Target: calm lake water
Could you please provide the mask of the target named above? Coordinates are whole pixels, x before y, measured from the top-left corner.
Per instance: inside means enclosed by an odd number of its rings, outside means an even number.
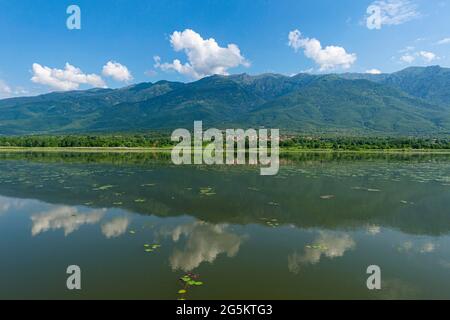
[[[336,154],[298,154],[282,158],[279,175],[262,178],[257,167],[233,166],[174,166],[166,154],[0,154],[0,298],[62,298],[213,299],[383,299],[450,298],[450,155],[416,155],[412,156]],[[69,291],[66,287],[68,265],[80,265],[82,274],[82,291]],[[368,291],[366,268],[370,265],[379,265],[382,273],[382,290]],[[187,275],[195,284],[187,285],[180,278]]]

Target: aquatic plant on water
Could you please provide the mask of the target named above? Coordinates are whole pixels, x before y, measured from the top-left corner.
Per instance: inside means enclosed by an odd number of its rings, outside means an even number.
[[[197,286],[202,286],[203,282],[199,280],[200,276],[198,274],[188,273],[184,275],[179,279],[181,283],[182,287],[178,292],[179,295],[182,295],[177,299],[180,300],[186,300],[186,295],[188,292],[190,288]]]

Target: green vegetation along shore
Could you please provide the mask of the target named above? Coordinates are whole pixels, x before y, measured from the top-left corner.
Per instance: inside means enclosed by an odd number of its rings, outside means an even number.
[[[89,152],[155,152],[168,151],[177,143],[170,140],[169,134],[155,133],[151,134],[119,135],[75,135],[53,136],[6,136],[0,137],[0,151],[66,151]],[[319,137],[297,136],[283,136],[280,141],[280,148],[284,152],[316,151],[320,152],[335,151],[368,152],[450,152],[450,138],[437,138],[387,137]]]

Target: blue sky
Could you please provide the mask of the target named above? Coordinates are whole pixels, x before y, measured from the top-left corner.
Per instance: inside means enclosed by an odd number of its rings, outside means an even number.
[[[166,80],[190,81],[212,74],[243,73],[255,74],[271,72],[289,75],[301,72],[393,72],[412,65],[433,65],[450,66],[450,0],[314,0],[194,0],[190,1],[116,0],[0,0],[0,98],[36,94],[58,90],[82,89],[99,86],[119,87],[136,82]],[[81,30],[69,30],[66,25],[68,6],[74,4],[81,8]],[[377,13],[376,20],[367,21]],[[379,10],[373,12],[373,5]]]

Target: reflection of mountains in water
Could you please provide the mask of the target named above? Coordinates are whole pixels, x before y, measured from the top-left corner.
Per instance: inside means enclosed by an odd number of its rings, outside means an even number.
[[[408,233],[437,235],[450,232],[450,221],[448,188],[450,183],[450,156],[419,155],[409,156],[363,154],[296,154],[285,157],[279,175],[272,177],[261,177],[256,169],[243,166],[187,166],[177,167],[170,164],[170,155],[154,154],[23,154],[1,155],[0,194],[11,197],[39,199],[46,202],[70,205],[84,205],[94,208],[118,207],[138,213],[165,216],[190,215],[207,222],[243,224],[256,223],[267,224],[268,219],[275,219],[279,225],[291,224],[301,228],[317,227],[331,229],[357,228],[375,225],[396,228]]]

